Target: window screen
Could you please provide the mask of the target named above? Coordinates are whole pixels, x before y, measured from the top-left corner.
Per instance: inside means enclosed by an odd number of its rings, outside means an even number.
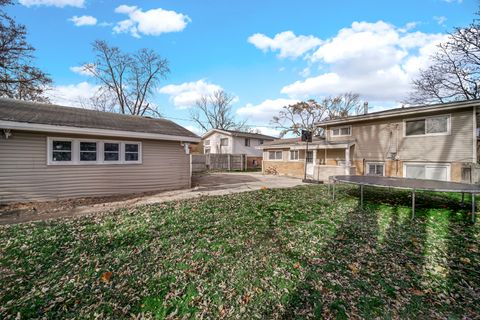
[[[372,175],[383,176],[384,168],[384,164],[382,163],[367,163],[367,173],[368,175]]]
[[[440,116],[438,117],[427,118],[426,120],[426,133],[444,133],[448,132],[448,116]]]
[[[406,134],[407,136],[414,135],[421,135],[425,134],[425,119],[421,119],[419,120],[414,120],[406,121]]]
[[[125,161],[138,161],[139,159],[139,145],[137,144],[127,144],[126,142],[125,147]]]
[[[57,162],[66,161],[71,161],[72,159],[72,142],[70,141],[59,141],[53,140],[52,143],[52,160]]]
[[[97,157],[97,143],[95,142],[80,142],[80,161],[96,161]]]
[[[119,143],[104,143],[104,161],[119,161],[119,149],[120,151],[119,145],[120,147]]]

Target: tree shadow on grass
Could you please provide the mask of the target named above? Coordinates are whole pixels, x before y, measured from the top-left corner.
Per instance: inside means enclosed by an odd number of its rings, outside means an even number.
[[[424,317],[441,318],[451,315],[475,316],[474,304],[464,306],[452,301],[439,310],[439,305],[443,300],[442,291],[436,290],[435,283],[430,280],[429,268],[439,271],[437,261],[442,262],[442,257],[437,258],[438,252],[446,242],[445,237],[451,229],[460,227],[458,217],[465,219],[465,209],[459,204],[440,197],[423,194],[419,197],[416,218],[410,221],[410,209],[411,199],[408,192],[365,190],[365,210],[354,210],[336,229],[336,236],[331,238],[327,245],[319,249],[319,258],[301,257],[301,264],[305,274],[303,281],[297,285],[297,289],[285,298],[288,303],[282,316],[284,319],[303,318],[338,318],[359,317],[366,318],[385,317],[420,318]],[[447,282],[458,277],[455,284],[462,287],[454,290],[453,295],[468,293],[478,298],[478,289],[470,288],[460,281],[467,279],[467,283],[478,283],[478,277],[462,275],[456,272],[454,276],[447,277]],[[343,197],[358,197],[358,191],[353,188],[345,188]],[[465,234],[459,232],[455,247],[458,250]],[[467,244],[471,247],[479,242],[473,236]],[[454,221],[450,221],[451,217],[457,217]],[[470,298],[471,304],[476,300]]]

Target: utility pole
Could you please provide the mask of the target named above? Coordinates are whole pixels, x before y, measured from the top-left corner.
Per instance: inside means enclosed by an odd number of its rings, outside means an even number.
[[[306,142],[305,161],[304,164],[304,176],[303,180],[305,181],[307,176],[307,169],[308,161],[307,163],[308,153],[308,146],[309,142],[312,142],[312,132],[307,130],[302,130],[301,136],[301,140],[302,142]]]

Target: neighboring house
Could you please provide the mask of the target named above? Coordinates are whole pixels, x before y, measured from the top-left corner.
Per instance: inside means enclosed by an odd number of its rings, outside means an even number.
[[[247,156],[248,168],[256,167],[261,165],[262,157],[262,151],[256,148],[267,142],[273,141],[275,138],[267,135],[237,131],[229,130],[212,129],[202,136],[202,141],[205,154],[244,154]]]
[[[325,130],[325,138],[314,140],[309,146],[310,151],[307,160],[307,174],[310,178],[326,181],[329,176],[343,174],[378,175],[463,182],[478,182],[477,165],[478,161],[477,144],[477,108],[480,104],[477,100],[450,103],[400,108],[322,122],[317,125]],[[280,140],[261,146],[264,152],[263,172],[276,171],[281,174],[303,177],[306,144],[295,141]]]
[[[46,200],[90,196],[95,196],[188,188],[191,183],[190,157],[188,149],[190,143],[198,143],[201,139],[184,128],[168,120],[117,114],[83,109],[5,99],[1,98],[0,103],[0,204],[10,202]]]

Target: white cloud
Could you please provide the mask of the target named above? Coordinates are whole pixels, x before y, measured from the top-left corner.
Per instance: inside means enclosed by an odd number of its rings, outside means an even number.
[[[242,117],[247,118],[256,123],[268,122],[272,120],[273,116],[277,115],[280,110],[285,106],[299,102],[295,99],[285,99],[281,98],[279,99],[268,99],[264,101],[257,105],[249,104],[236,110],[237,115]]]
[[[92,73],[90,71],[86,70],[85,71],[85,66],[74,66],[69,68],[72,72],[85,76],[92,76]]]
[[[270,51],[280,51],[278,56],[281,58],[297,58],[303,55],[309,51],[319,46],[323,42],[319,39],[311,35],[306,36],[302,35],[297,36],[291,31],[285,31],[277,34],[272,38],[260,33],[256,33],[248,38],[248,42],[265,52]]]
[[[128,15],[128,19],[118,22],[112,30],[116,33],[129,33],[133,36],[139,38],[141,34],[155,36],[165,33],[182,31],[191,20],[188,16],[174,11],[165,10],[160,8],[145,11],[135,6],[121,5],[115,9],[116,13],[124,14]]]
[[[448,3],[459,3],[459,4],[463,3],[463,0],[441,0]]]
[[[251,127],[252,130],[254,130],[254,132],[258,132],[262,134],[274,137],[279,137],[280,135],[280,130],[270,127],[258,126],[254,126],[256,127]]]
[[[84,15],[82,16],[74,16],[68,20],[72,21],[75,25],[76,26],[92,26],[97,24],[97,20],[95,17],[91,16]]]
[[[80,7],[84,7],[85,1],[86,0],[19,0],[19,3],[23,5],[28,7],[33,6],[53,6],[62,8],[67,6]]]
[[[61,105],[77,107],[82,107],[82,102],[92,97],[96,93],[100,86],[91,84],[87,82],[79,82],[81,83],[66,85],[56,86],[47,94],[52,102],[53,103]]]
[[[434,16],[433,19],[434,20],[440,25],[443,26],[445,26],[445,22],[447,21],[447,17],[443,16]]]
[[[318,63],[326,71],[318,75],[297,81],[282,88],[281,92],[293,98],[301,98],[326,95],[333,95],[350,91],[361,94],[363,98],[370,100],[385,101],[398,101],[405,98],[411,88],[411,81],[418,73],[419,69],[425,68],[429,63],[429,58],[435,50],[437,44],[445,40],[446,36],[442,34],[428,34],[420,32],[410,32],[403,28],[398,28],[382,21],[373,23],[363,22],[354,22],[350,27],[341,29],[335,37],[326,40],[309,58],[312,63]]]
[[[159,92],[165,94],[169,95],[175,106],[183,109],[188,108],[194,106],[196,101],[203,95],[208,95],[214,93],[215,91],[222,90],[221,86],[215,84],[209,83],[203,79],[193,82],[187,82],[177,85],[172,84],[163,87],[159,89]]]

